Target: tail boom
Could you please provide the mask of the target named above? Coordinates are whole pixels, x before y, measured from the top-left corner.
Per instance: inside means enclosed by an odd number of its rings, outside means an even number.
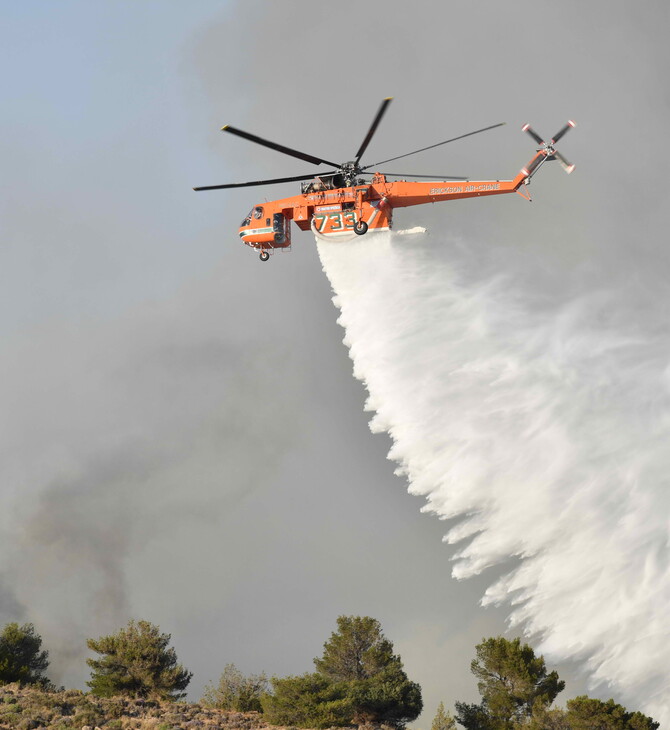
[[[528,133],[539,146],[531,159],[512,180],[479,180],[420,182],[401,180],[387,182],[382,173],[373,179],[372,186],[381,182],[384,189],[383,195],[394,208],[459,199],[495,195],[518,192],[523,184],[528,184],[531,178],[546,161],[558,160],[565,171],[570,174],[576,166],[569,163],[564,156],[555,149],[556,143],[572,128],[576,126],[575,121],[569,120],[552,139],[550,143],[546,143],[527,123],[521,129]]]
[[[389,202],[393,208],[440,202],[451,200],[497,195],[515,192],[523,180],[518,181],[514,180],[484,180],[420,182],[396,181],[387,184],[389,189],[386,195]]]

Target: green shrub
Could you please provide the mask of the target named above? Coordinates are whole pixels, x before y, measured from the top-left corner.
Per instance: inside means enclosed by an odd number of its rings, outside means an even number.
[[[262,712],[261,698],[268,689],[268,681],[265,673],[245,676],[233,664],[226,665],[217,685],[209,684],[205,689],[201,702],[204,706],[223,710],[243,712]]]
[[[270,724],[311,728],[343,727],[351,724],[353,709],[351,701],[347,696],[347,683],[338,683],[318,673],[282,678],[272,678],[272,693],[264,696],[262,702],[265,718]]]
[[[33,718],[23,717],[16,726],[18,730],[33,730],[38,727],[42,724],[38,719]]]
[[[21,705],[18,704],[18,700],[15,698],[6,698],[4,704],[0,708],[0,717],[5,715],[9,713],[20,713],[22,709]]]
[[[78,726],[88,725],[92,727],[101,725],[104,721],[104,714],[96,708],[92,706],[90,706],[79,709],[74,716],[74,723]]]

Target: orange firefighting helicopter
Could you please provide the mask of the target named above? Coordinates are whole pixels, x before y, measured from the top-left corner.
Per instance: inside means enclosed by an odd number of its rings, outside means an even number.
[[[289,248],[291,242],[290,221],[294,221],[302,231],[312,230],[318,238],[341,240],[374,231],[386,231],[392,228],[392,215],[395,208],[457,199],[517,192],[525,198],[531,198],[520,186],[528,184],[541,165],[548,161],[558,160],[566,172],[570,173],[575,168],[554,148],[556,144],[575,123],[570,119],[547,144],[527,123],[522,127],[539,145],[534,156],[513,180],[470,180],[463,177],[398,174],[387,172],[366,172],[384,164],[498,127],[505,123],[494,124],[420,149],[369,165],[361,166],[361,159],[392,99],[384,99],[354,159],[343,163],[337,163],[283,146],[227,125],[222,130],[283,153],[317,165],[326,164],[336,169],[324,173],[193,188],[197,191],[246,187],[280,183],[302,181],[300,195],[255,205],[241,223],[239,235],[243,243],[259,251],[261,260],[266,262],[273,250]],[[428,178],[431,182],[413,182],[403,178]],[[402,178],[392,182],[386,178]]]

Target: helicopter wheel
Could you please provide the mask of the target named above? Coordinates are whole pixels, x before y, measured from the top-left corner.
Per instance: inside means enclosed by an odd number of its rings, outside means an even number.
[[[360,220],[355,223],[353,228],[355,233],[359,235],[364,235],[368,230],[368,224],[364,221]]]
[[[265,262],[269,260],[270,256],[270,254],[266,251],[262,251],[264,252],[261,252],[259,257],[261,261]]]

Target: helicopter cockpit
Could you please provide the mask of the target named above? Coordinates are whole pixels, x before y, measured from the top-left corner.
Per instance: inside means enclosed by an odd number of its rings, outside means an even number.
[[[239,235],[242,242],[256,250],[260,250],[262,260],[266,261],[269,256],[268,251],[275,249],[284,249],[289,248],[291,243],[290,226],[290,218],[283,212],[276,211],[266,205],[256,205],[242,221],[239,230]]]
[[[240,227],[247,227],[251,224],[252,218],[258,220],[263,217],[263,210],[262,206],[255,206],[241,222]]]

